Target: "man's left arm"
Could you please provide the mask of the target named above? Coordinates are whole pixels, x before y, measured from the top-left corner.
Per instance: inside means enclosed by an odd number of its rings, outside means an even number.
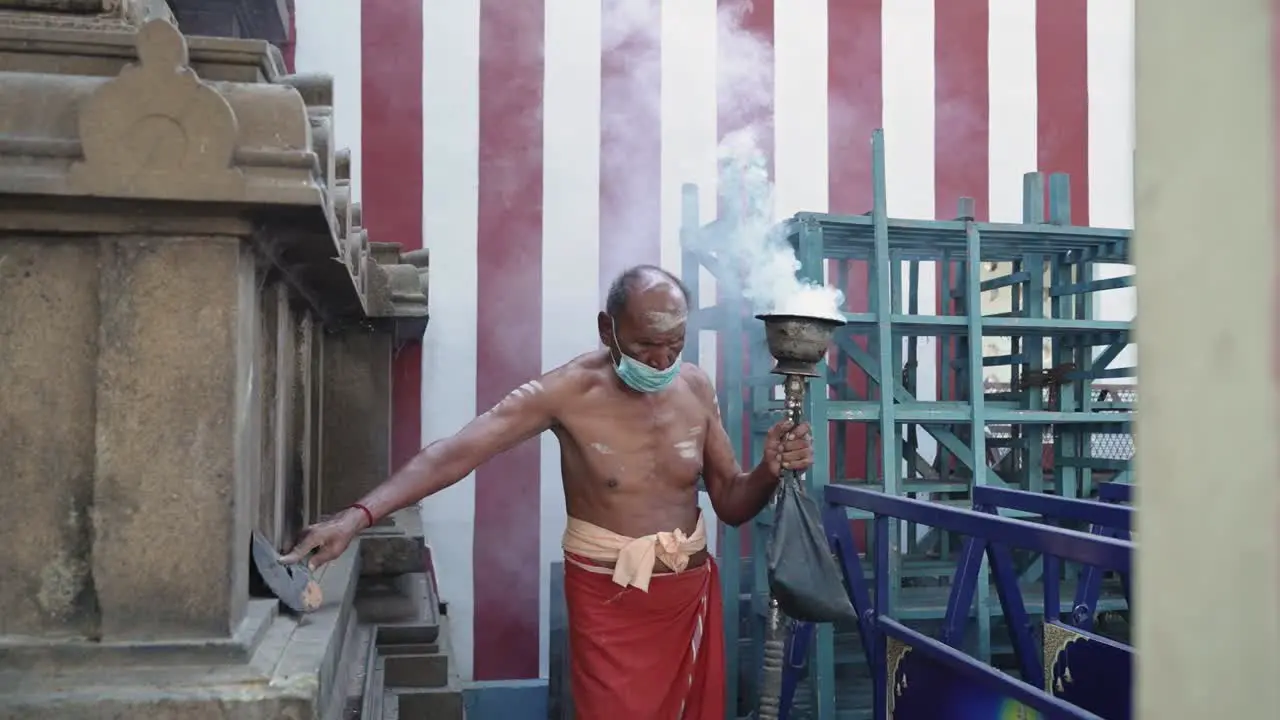
[[[770,430],[766,438],[764,455],[759,464],[749,472],[744,472],[738,464],[730,439],[721,422],[714,390],[709,379],[701,369],[691,366],[687,373],[690,382],[699,398],[709,408],[703,462],[703,478],[715,512],[721,521],[733,526],[738,526],[754,518],[768,502],[776,488],[783,468],[804,471],[812,462],[812,451],[807,423],[794,428],[789,421],[780,422]]]

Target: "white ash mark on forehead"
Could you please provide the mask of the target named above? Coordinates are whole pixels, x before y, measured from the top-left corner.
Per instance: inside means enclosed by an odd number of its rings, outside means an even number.
[[[645,313],[645,321],[655,332],[668,332],[676,329],[687,321],[687,313],[679,310],[674,310],[670,311],[650,311]]]

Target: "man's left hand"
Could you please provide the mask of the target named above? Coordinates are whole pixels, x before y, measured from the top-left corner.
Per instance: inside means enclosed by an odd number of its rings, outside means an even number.
[[[780,477],[783,470],[791,470],[804,473],[813,463],[812,435],[810,427],[806,422],[795,426],[790,420],[784,420],[772,426],[766,437],[764,462],[774,477]]]

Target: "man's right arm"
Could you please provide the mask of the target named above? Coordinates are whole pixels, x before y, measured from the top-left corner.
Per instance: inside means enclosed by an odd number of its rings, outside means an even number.
[[[380,518],[416,502],[456,483],[488,459],[551,428],[555,417],[555,398],[566,382],[562,370],[522,385],[487,412],[474,419],[454,435],[430,444],[390,478],[361,499],[359,504],[368,509],[374,518]]]
[[[427,446],[391,477],[361,499],[357,505],[307,529],[291,552],[280,559],[281,563],[289,564],[307,559],[314,569],[339,556],[359,532],[377,519],[408,506],[457,482],[486,460],[550,428],[554,422],[560,401],[573,391],[580,376],[568,368],[561,368],[516,389],[490,410],[469,423],[456,434]]]

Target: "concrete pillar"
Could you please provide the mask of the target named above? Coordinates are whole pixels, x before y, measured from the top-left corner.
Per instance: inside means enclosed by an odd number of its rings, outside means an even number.
[[[1136,432],[1139,512],[1136,610],[1139,656],[1138,716],[1150,719],[1273,716],[1280,701],[1280,491],[1278,452],[1277,267],[1273,21],[1271,0],[1138,0],[1136,22],[1136,245],[1142,397]]]

